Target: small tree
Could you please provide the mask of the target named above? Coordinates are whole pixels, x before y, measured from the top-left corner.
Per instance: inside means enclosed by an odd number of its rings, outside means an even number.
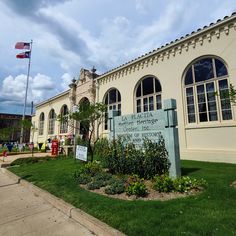
[[[99,139],[99,137],[98,133],[100,125],[101,125],[105,115],[107,108],[105,104],[101,103],[92,104],[88,103],[85,103],[78,106],[78,111],[75,112],[69,115],[70,119],[72,119],[84,124],[83,126],[84,132],[88,132],[88,137],[86,138],[88,143],[88,149],[91,155],[91,162],[93,161],[94,153],[94,146]],[[95,137],[95,135],[96,130],[97,131],[97,135]]]

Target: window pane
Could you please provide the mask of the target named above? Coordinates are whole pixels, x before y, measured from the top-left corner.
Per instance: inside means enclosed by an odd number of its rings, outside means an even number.
[[[118,116],[122,115],[121,114],[121,104],[118,104]]]
[[[215,59],[215,61],[216,73],[217,77],[224,76],[228,74],[227,70],[224,64],[224,63],[217,59]]]
[[[187,103],[188,105],[193,104],[194,104],[194,97],[193,96],[189,96],[188,98],[187,96]]]
[[[202,103],[198,104],[199,113],[200,112],[206,112],[206,103]]]
[[[161,92],[161,86],[160,82],[156,79],[155,80],[155,92],[158,93],[156,92]]]
[[[199,113],[199,118],[200,122],[206,122],[207,120],[207,113],[205,112],[203,113]]]
[[[203,93],[204,95],[204,85],[201,85],[197,86],[197,92],[198,94],[202,94]]]
[[[213,72],[212,59],[210,58],[205,58],[200,60],[194,64],[195,82],[198,82],[208,80],[214,77]]]
[[[137,113],[141,112],[141,100],[139,98],[136,102]]]
[[[189,87],[191,88],[186,88],[186,96],[192,96],[193,94],[193,87]]]
[[[195,123],[196,122],[195,115],[196,114],[191,114],[189,115],[188,116],[188,123]]]
[[[194,105],[191,105],[187,107],[188,113],[189,115],[191,113],[195,113],[195,110]]]
[[[153,97],[149,97],[149,111],[150,111],[154,110]]]
[[[228,89],[228,83],[227,79],[223,79],[225,80],[220,80],[219,82],[219,86],[220,90],[227,89]]]
[[[209,120],[212,121],[217,121],[218,120],[217,113],[218,112],[209,112]]]
[[[215,101],[213,102],[208,102],[208,110],[211,111],[216,111],[217,110]]]
[[[222,113],[223,120],[231,120],[232,118],[232,114],[231,110],[223,110]]]
[[[109,104],[115,103],[116,101],[116,90],[114,89],[110,91],[109,94]]]
[[[156,95],[156,107],[157,111],[158,109],[162,109],[161,95]]]
[[[185,79],[185,85],[193,84],[192,69],[192,67],[190,67],[186,74]]]
[[[136,97],[140,97],[141,95],[141,83],[140,83],[137,89],[136,93]]]
[[[224,109],[231,109],[231,107],[230,100],[228,99],[222,99],[221,102],[221,108]]]
[[[142,81],[143,85],[143,95],[146,95],[154,93],[153,79],[154,78],[150,77],[148,78],[147,78]]]
[[[118,103],[119,102],[121,101],[121,96],[119,91],[117,90]]]
[[[143,100],[144,105],[143,103],[143,108],[144,112],[147,111],[148,111],[148,100],[149,99],[145,98]]]

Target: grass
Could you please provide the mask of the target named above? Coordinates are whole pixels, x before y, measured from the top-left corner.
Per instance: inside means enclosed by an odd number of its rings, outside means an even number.
[[[182,174],[197,178],[204,178],[208,183],[207,189],[201,194],[194,196],[162,202],[160,201],[143,201],[139,200],[133,201],[128,201],[120,200],[98,195],[87,191],[79,187],[73,178],[74,171],[78,168],[79,163],[71,159],[59,159],[50,161],[24,165],[17,167],[11,167],[11,171],[33,183],[92,215],[106,223],[128,235],[142,236],[149,235],[197,235],[214,235],[225,236],[236,235],[236,190],[229,185],[236,179],[236,165],[231,164],[199,162],[195,161],[182,161]]]

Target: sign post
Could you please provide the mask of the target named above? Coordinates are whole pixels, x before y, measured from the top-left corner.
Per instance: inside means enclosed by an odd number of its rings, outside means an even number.
[[[87,147],[78,145],[76,147],[76,154],[75,158],[79,160],[86,161],[87,161]]]

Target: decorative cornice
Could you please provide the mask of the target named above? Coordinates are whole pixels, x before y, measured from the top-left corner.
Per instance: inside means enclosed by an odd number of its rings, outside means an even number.
[[[118,79],[132,73],[153,65],[171,57],[174,57],[183,53],[184,52],[188,52],[190,48],[195,49],[197,45],[202,46],[206,42],[212,42],[213,38],[219,39],[222,32],[226,34],[224,35],[229,35],[230,28],[234,28],[236,31],[236,21],[232,22],[236,19],[236,11],[229,17],[225,16],[223,20],[218,19],[216,23],[210,23],[209,26],[204,26],[204,27],[183,36],[154,50],[149,52],[122,65],[104,73],[96,78],[97,82],[103,84],[109,81]]]

